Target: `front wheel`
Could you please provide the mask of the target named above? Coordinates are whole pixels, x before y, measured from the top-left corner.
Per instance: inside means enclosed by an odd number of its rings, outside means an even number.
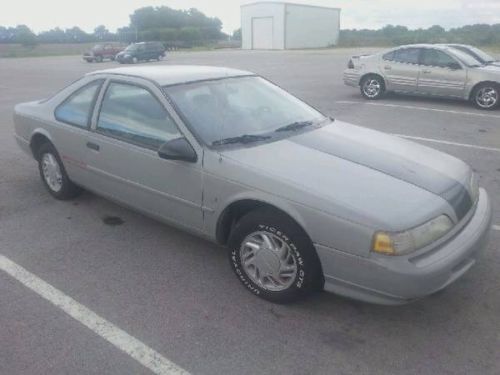
[[[492,110],[496,108],[500,105],[500,85],[491,83],[485,83],[479,85],[474,91],[472,97],[473,102],[478,108],[488,110]]]
[[[67,200],[75,197],[81,193],[81,189],[70,180],[66,172],[58,153],[53,145],[49,143],[46,143],[42,145],[38,151],[38,161],[40,176],[45,186],[51,195],[57,199],[62,200]]]
[[[263,208],[251,212],[238,221],[233,230],[228,241],[230,262],[232,268],[239,280],[249,291],[262,298],[275,303],[286,303],[293,302],[302,298],[321,288],[323,284],[323,278],[319,259],[310,240],[301,228],[292,220],[285,215],[272,209]]]
[[[364,98],[371,100],[375,100],[380,99],[384,95],[385,91],[385,85],[384,81],[380,76],[374,75],[370,75],[362,79],[360,86],[361,92]]]

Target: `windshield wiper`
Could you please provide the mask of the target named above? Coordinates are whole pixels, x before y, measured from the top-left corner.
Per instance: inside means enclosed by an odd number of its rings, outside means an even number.
[[[312,125],[315,124],[311,121],[302,121],[300,122],[295,122],[288,125],[283,126],[275,130],[275,132],[292,131],[298,130]]]
[[[227,138],[219,140],[212,142],[213,147],[214,146],[240,143],[245,144],[251,143],[271,138],[270,136],[256,135],[245,134],[240,136]]]

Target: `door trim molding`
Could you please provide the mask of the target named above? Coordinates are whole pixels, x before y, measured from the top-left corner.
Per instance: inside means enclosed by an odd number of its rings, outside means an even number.
[[[97,174],[105,176],[127,184],[155,194],[163,197],[183,204],[190,207],[210,212],[214,210],[201,206],[191,201],[166,193],[144,185],[130,180],[107,172],[98,168],[94,167],[90,165],[87,165],[87,169]]]

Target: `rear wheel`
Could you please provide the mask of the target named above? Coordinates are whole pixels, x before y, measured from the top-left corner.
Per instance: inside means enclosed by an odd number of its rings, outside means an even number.
[[[230,262],[232,268],[243,285],[250,291],[261,298],[278,303],[289,303],[305,297],[321,287],[323,279],[320,263],[314,248],[310,240],[301,228],[292,220],[284,214],[268,208],[262,208],[250,212],[238,221],[233,230],[228,241]]]
[[[474,90],[472,95],[472,99],[474,103],[478,108],[488,110],[492,110],[496,108],[500,105],[500,85],[492,83],[485,83],[478,85]]]
[[[97,56],[95,59],[97,63],[101,63],[103,61],[103,57],[101,56]]]
[[[375,75],[367,75],[361,82],[360,87],[362,95],[367,99],[371,100],[375,100],[380,99],[384,95],[385,91],[385,83],[381,76]]]
[[[45,186],[51,195],[57,199],[63,200],[67,200],[75,197],[81,193],[82,189],[77,186],[69,179],[58,153],[55,148],[51,143],[43,143],[38,150],[38,160],[40,176]]]

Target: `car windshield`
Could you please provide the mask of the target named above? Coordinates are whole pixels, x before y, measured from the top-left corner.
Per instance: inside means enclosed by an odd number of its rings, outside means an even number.
[[[478,67],[483,65],[481,62],[469,54],[455,48],[450,48],[450,53],[451,53],[458,59],[467,66],[470,67]]]
[[[96,45],[91,49],[94,50],[99,50],[103,49],[103,45],[99,44],[97,45]]]
[[[195,132],[206,144],[211,145],[230,143],[246,143],[270,138],[269,134],[281,134],[295,131],[299,129],[325,121],[327,118],[319,112],[290,94],[262,78],[254,76],[231,78],[165,87],[165,90]]]
[[[477,56],[477,57],[486,63],[490,63],[496,61],[493,57],[480,49],[476,48],[472,46],[468,46],[466,47],[462,47],[471,51],[473,55]]]

